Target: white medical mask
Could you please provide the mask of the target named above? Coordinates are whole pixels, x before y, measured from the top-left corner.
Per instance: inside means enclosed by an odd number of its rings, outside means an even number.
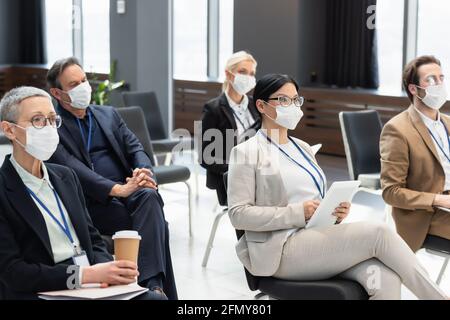
[[[437,110],[441,109],[447,100],[447,92],[446,88],[444,84],[441,84],[437,85],[429,86],[425,88],[418,86],[417,87],[425,90],[426,94],[424,98],[422,98],[418,96],[417,97],[422,100],[424,104],[433,109]]]
[[[294,130],[303,117],[304,114],[302,110],[294,104],[287,107],[277,106],[276,109],[277,116],[276,120],[265,114],[279,125],[290,130]],[[267,103],[267,105],[273,106]]]
[[[86,81],[69,91],[67,93],[71,99],[71,103],[70,103],[73,108],[85,110],[88,107],[91,101],[92,95],[92,89],[88,81]]]
[[[57,128],[50,126],[46,126],[41,129],[37,129],[32,126],[26,128],[16,125],[15,126],[26,131],[26,146],[16,139],[15,141],[24,148],[26,152],[38,160],[45,161],[49,160],[56,150],[60,141],[58,133]]]
[[[245,75],[241,74],[236,74],[235,77],[234,81],[232,85],[235,91],[241,95],[244,95],[251,91],[251,90],[255,88],[256,84],[256,80],[254,76]]]

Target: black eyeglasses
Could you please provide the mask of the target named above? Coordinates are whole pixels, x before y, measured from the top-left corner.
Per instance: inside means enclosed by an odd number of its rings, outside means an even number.
[[[299,97],[291,98],[287,96],[278,96],[280,97],[272,98],[267,99],[270,101],[278,101],[281,107],[288,107],[293,104],[297,107],[302,107],[304,103],[304,97]]]

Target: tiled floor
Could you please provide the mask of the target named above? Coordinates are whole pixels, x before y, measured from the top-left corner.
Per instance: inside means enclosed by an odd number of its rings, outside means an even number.
[[[199,196],[194,201],[193,212],[193,224],[194,236],[189,239],[188,226],[188,211],[186,187],[182,184],[174,184],[163,188],[161,192],[166,204],[165,209],[166,217],[170,224],[172,256],[180,299],[199,300],[214,300],[218,299],[233,300],[253,299],[257,292],[252,292],[248,289],[243,269],[235,254],[234,247],[236,242],[235,233],[227,216],[224,216],[219,226],[207,268],[202,268],[201,264],[212,224],[215,216],[213,211],[216,204],[216,193],[205,188],[205,177],[203,169],[197,169],[200,173],[199,180]],[[319,156],[319,162],[326,172],[329,183],[336,180],[344,180],[348,179],[345,159],[325,156]],[[417,255],[432,277],[436,278],[442,264],[443,259],[420,251]],[[368,213],[367,208],[354,204],[349,221],[369,219],[383,219],[383,213]],[[441,287],[450,295],[450,275],[444,278]],[[402,292],[402,299],[416,299],[413,295],[405,288]],[[183,158],[175,161],[188,165],[192,168],[190,159]]]

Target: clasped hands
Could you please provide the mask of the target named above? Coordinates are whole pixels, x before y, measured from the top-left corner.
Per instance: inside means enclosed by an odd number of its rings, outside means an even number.
[[[126,179],[126,184],[121,185],[117,183],[112,189],[110,195],[114,197],[118,197],[125,198],[129,196],[138,190],[147,188],[157,190],[158,186],[153,178],[153,174],[151,170],[145,168],[139,169],[138,168],[133,171],[133,176]]]

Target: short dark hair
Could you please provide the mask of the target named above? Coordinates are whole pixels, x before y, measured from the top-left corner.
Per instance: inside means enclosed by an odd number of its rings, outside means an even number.
[[[50,89],[51,88],[57,88],[62,89],[61,84],[59,80],[59,76],[65,71],[65,69],[73,65],[77,65],[81,67],[82,69],[82,67],[78,59],[74,57],[70,57],[68,58],[61,59],[57,61],[56,61],[50,69],[47,74],[47,83]]]
[[[254,90],[253,98],[255,103],[259,100],[262,100],[267,102],[271,95],[279,90],[280,88],[289,83],[291,83],[295,86],[297,91],[299,90],[299,86],[295,79],[289,75],[277,74],[269,74],[264,76],[258,81]]]
[[[418,70],[421,66],[429,64],[436,64],[441,66],[441,62],[435,57],[431,55],[425,55],[416,58],[407,64],[404,69],[403,74],[403,85],[406,92],[411,102],[413,102],[413,96],[409,90],[408,86],[411,84],[419,85],[419,81]]]

